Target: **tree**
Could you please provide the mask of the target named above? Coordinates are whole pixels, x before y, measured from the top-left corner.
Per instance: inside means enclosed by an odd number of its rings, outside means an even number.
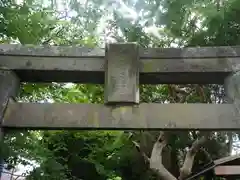
[[[82,2],[74,0],[48,1],[26,0],[20,5],[14,1],[8,1],[0,0],[1,10],[0,40],[4,43],[11,43],[16,41],[23,44],[79,45],[91,47],[102,46],[104,42],[109,41],[121,42],[136,41],[143,47],[196,46],[232,45],[239,44],[239,20],[235,15],[239,10],[239,0],[220,1],[166,0],[141,0],[135,1],[125,0],[120,3],[111,4],[106,1],[93,0]],[[163,134],[162,131],[157,139],[159,132],[130,132],[94,131],[90,132],[80,131],[29,131],[24,133],[9,131],[4,141],[8,145],[4,152],[7,162],[14,165],[20,162],[28,164],[22,157],[36,161],[39,166],[34,169],[28,179],[68,179],[81,178],[90,179],[113,178],[119,176],[123,179],[156,179],[159,175],[163,176],[164,172],[170,177],[170,173],[176,177],[183,177],[209,161],[205,152],[213,159],[227,155],[230,148],[225,145],[226,141],[231,137],[229,143],[231,147],[232,136],[237,138],[237,132],[230,135],[225,132],[212,133],[206,142],[202,132],[174,132]],[[63,84],[55,83],[47,84],[38,84],[22,83],[22,89],[18,100],[36,102],[80,102],[103,103],[103,87],[99,85],[79,85],[73,84],[70,88]],[[222,103],[224,94],[223,86],[213,85],[141,85],[141,102],[156,102],[160,103],[171,102],[191,103],[195,102],[210,103]],[[197,138],[204,143],[204,149],[194,145]],[[84,167],[86,173],[81,175],[78,166]],[[162,165],[169,171],[158,171]],[[157,153],[159,162],[154,161]],[[186,152],[186,146],[191,149]],[[184,162],[184,156],[187,152],[186,158]],[[182,171],[178,167],[183,167]]]

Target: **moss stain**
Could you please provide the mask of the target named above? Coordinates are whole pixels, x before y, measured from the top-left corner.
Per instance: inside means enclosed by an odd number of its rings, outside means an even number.
[[[144,63],[143,66],[143,71],[146,72],[150,72],[153,68],[154,65],[152,61],[148,61]]]
[[[99,121],[98,114],[99,113],[95,112],[91,114],[88,119],[88,123],[92,126],[97,127],[99,127]]]
[[[122,114],[123,114],[127,111],[127,107],[121,106],[123,107],[119,107],[119,109],[121,113]]]
[[[36,48],[36,45],[32,44],[26,44],[23,46],[28,47],[32,47]]]

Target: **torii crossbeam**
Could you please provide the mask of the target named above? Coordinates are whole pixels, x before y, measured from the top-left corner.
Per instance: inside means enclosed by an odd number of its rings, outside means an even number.
[[[233,104],[157,104],[153,103],[139,104],[139,84],[223,84],[226,77],[240,67],[240,47],[214,47],[184,48],[180,49],[174,48],[152,48],[146,49],[140,48],[136,43],[126,43],[122,44],[108,44],[105,49],[92,49],[81,47],[77,47],[63,46],[59,47],[53,46],[44,46],[0,45],[0,120],[2,119],[2,128],[52,129],[150,129],[175,130],[240,130],[240,120],[239,115],[235,112]],[[12,100],[18,90],[20,81],[25,82],[65,82],[88,83],[104,83],[105,87],[105,104],[77,104],[55,103],[51,104],[41,103],[20,103]]]

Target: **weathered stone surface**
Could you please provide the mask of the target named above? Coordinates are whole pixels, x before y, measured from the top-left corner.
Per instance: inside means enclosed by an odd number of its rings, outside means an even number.
[[[10,55],[33,56],[48,56],[53,57],[51,56],[64,57],[105,57],[105,50],[102,48],[89,48],[77,46],[44,46],[26,45],[0,44],[0,55]],[[147,48],[149,49],[140,48],[139,54],[140,58],[180,58],[205,58],[228,57],[240,57],[240,46],[223,46],[221,47],[199,47],[177,48]]]
[[[226,96],[227,94],[226,99],[229,101],[227,102],[232,102],[236,111],[236,112],[240,114],[240,71],[233,73],[226,78],[225,81],[225,85],[224,83],[225,88]]]
[[[0,55],[20,56],[32,56],[51,57],[103,57],[105,52],[104,49],[100,48],[89,48],[77,46],[44,46],[26,45],[0,44]]]
[[[7,70],[0,70],[0,145],[2,145],[2,142],[4,134],[4,129],[2,129],[2,124],[3,118],[8,102],[10,98],[14,98],[16,95],[18,91],[19,87],[19,80],[17,76],[12,72]],[[2,158],[0,153],[0,163],[2,163]],[[0,179],[1,177],[1,171],[0,173]]]
[[[14,70],[22,81],[39,82],[67,82],[90,83],[104,83],[104,58],[80,58],[58,57],[38,57],[16,56],[0,56],[0,69],[7,69]],[[205,58],[203,59],[140,59],[139,72],[140,70],[140,84],[161,84],[165,83],[188,84],[192,83],[207,84],[224,84],[224,78],[228,76],[233,70],[233,68],[240,65],[240,62],[238,58]]]
[[[110,44],[106,45],[106,66],[105,73],[105,103],[121,103],[125,102],[130,103],[139,103],[139,60],[138,45],[134,43],[125,43],[123,44]]]
[[[144,103],[137,106],[106,106],[98,104],[65,104],[58,103],[54,104],[30,103],[10,103],[5,114],[3,126],[7,128],[51,129],[60,129],[64,128],[69,129],[139,129],[186,130],[194,130],[199,129],[204,130],[238,130],[240,127],[240,119],[238,114],[235,114],[234,110],[231,104],[153,104],[146,104]]]
[[[0,69],[9,69],[15,71],[22,81],[39,82],[67,82],[90,83],[104,83],[105,50],[99,48],[91,49],[83,47],[59,46],[34,46],[30,45],[26,46],[16,45],[0,45]],[[191,83],[204,84],[223,84],[225,78],[232,72],[240,69],[240,62],[239,57],[240,47],[236,46],[234,47],[217,47],[185,48],[180,49],[172,48],[151,48],[147,49],[139,48],[139,53],[140,63],[139,67],[140,77],[139,84],[155,84],[166,83],[187,84]]]
[[[0,70],[0,123],[1,125],[1,121],[4,114],[5,109],[7,105],[9,98],[14,97],[15,97],[18,91],[19,87],[19,80],[17,76],[12,72],[7,70]]]

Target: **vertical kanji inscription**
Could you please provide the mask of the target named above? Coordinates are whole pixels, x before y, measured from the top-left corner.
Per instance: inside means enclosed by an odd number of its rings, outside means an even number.
[[[120,44],[107,44],[106,47],[105,58],[106,56],[105,84],[105,103],[139,103],[139,49],[137,43],[124,43]]]

